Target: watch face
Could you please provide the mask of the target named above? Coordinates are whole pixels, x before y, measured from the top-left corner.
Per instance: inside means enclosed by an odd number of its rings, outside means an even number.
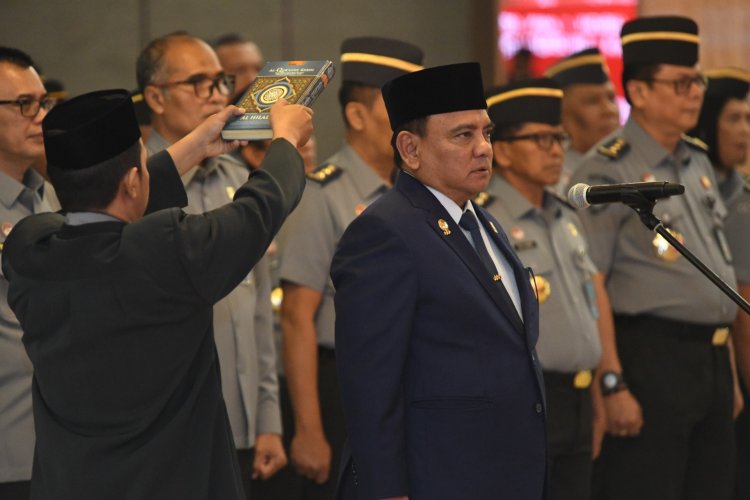
[[[602,376],[602,383],[604,387],[608,388],[612,388],[616,387],[617,383],[617,375],[613,373],[607,373]]]

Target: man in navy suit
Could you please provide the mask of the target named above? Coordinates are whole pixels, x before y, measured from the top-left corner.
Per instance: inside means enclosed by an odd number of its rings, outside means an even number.
[[[544,387],[534,347],[538,337],[538,305],[529,282],[529,274],[515,255],[497,220],[469,200],[486,188],[492,172],[491,123],[486,110],[479,64],[467,63],[427,69],[396,78],[382,87],[392,129],[396,164],[403,170],[394,187],[354,220],[342,237],[330,271],[335,287],[337,361],[351,450],[339,483],[339,499],[477,500],[538,499],[545,497],[546,449]]]

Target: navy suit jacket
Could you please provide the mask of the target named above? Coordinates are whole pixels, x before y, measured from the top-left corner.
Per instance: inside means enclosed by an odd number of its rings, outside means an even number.
[[[441,204],[420,182],[408,175],[400,175],[395,187],[361,214],[345,231],[333,260],[331,273],[335,287],[337,363],[347,424],[349,448],[339,486],[339,498],[366,500],[406,495],[412,500],[542,499],[545,493],[546,445],[543,379],[534,349],[538,334],[538,306],[529,282],[529,274],[515,255],[497,220],[478,207],[479,220],[513,267],[522,303],[523,321],[508,298],[486,271],[471,244]]]

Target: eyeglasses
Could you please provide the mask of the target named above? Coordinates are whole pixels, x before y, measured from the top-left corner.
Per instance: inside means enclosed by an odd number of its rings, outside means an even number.
[[[43,109],[49,111],[58,103],[57,99],[49,96],[44,96],[38,99],[28,97],[24,97],[14,100],[0,100],[0,105],[15,105],[19,106],[22,116],[31,118],[36,117],[40,110]]]
[[[192,85],[197,98],[206,98],[210,97],[215,89],[220,95],[227,96],[231,94],[234,90],[235,84],[235,76],[221,73],[214,78],[204,75],[195,75],[181,81],[161,83],[155,83],[150,85],[159,88],[165,88],[178,85]]]
[[[697,85],[702,90],[706,90],[708,86],[708,78],[702,74],[692,76],[688,76],[676,79],[662,79],[652,78],[646,81],[658,83],[671,84],[674,86],[674,90],[677,95],[683,95],[689,92],[693,84]]]
[[[520,140],[531,140],[535,142],[539,148],[545,151],[550,151],[554,143],[559,144],[563,149],[567,147],[570,139],[568,134],[564,133],[535,133],[529,134],[515,136],[501,137],[496,140],[503,141],[512,142]]]

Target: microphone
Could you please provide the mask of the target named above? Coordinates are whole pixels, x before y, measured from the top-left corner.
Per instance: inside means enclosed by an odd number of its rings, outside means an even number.
[[[591,186],[583,183],[578,183],[571,187],[568,193],[568,201],[577,208],[585,208],[591,205],[616,202],[620,202],[628,204],[636,204],[646,202],[652,202],[658,199],[665,198],[684,193],[684,185],[666,182],[638,182],[618,184],[598,185]]]

